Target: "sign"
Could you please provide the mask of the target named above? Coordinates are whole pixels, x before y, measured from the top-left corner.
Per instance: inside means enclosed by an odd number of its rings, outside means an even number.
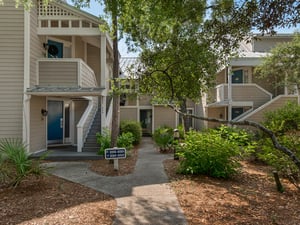
[[[105,159],[122,159],[126,158],[126,149],[124,148],[107,148],[109,149],[105,149]]]

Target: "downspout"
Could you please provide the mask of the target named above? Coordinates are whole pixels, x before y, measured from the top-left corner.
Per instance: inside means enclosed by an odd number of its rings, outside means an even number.
[[[27,94],[26,93],[28,87],[29,89],[30,85],[30,12],[26,10],[24,10],[24,73],[23,100],[23,116],[22,123],[23,121],[22,128],[23,126],[22,133],[22,139],[26,146],[28,153],[30,150],[30,100],[31,96]]]

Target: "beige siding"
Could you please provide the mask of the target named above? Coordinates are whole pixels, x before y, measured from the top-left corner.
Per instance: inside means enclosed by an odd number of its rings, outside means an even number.
[[[154,109],[154,130],[161,126],[165,126],[164,125],[174,128],[176,127],[176,115],[175,111],[168,107],[160,106],[155,106]]]
[[[253,76],[253,83],[255,83],[262,87],[263,88],[271,93],[272,93],[273,97],[275,97],[284,93],[284,91],[283,87],[276,87],[275,83],[274,82],[267,79],[268,78],[261,79],[257,77]]]
[[[268,111],[273,111],[285,105],[287,101],[297,101],[297,97],[291,96],[283,96],[276,99],[269,104],[265,107],[260,110],[254,114],[246,118],[246,120],[249,120],[259,122],[263,121],[264,117],[264,114]]]
[[[137,108],[128,108],[120,107],[120,121],[128,120],[137,121],[138,121]]]
[[[22,121],[23,109],[22,105],[23,93],[23,85],[24,81],[23,77],[24,71],[23,61],[24,53],[24,12],[21,7],[15,9],[15,1],[5,0],[3,6],[0,6],[0,80],[0,138],[7,137],[17,137],[22,138]]]
[[[78,74],[77,70],[78,70],[77,66],[78,64],[77,62],[73,62],[59,61],[53,60],[52,62],[50,61],[40,61],[39,64],[39,85],[42,86],[73,86],[73,87],[78,85]]]
[[[100,86],[100,49],[89,44],[87,44],[87,64],[93,69],[99,86]]]
[[[80,59],[84,60],[84,43],[80,37],[76,37],[75,40],[75,58],[82,58]]]
[[[223,119],[227,119],[226,116],[226,108],[224,107],[219,107],[217,108],[207,108],[207,109],[208,116],[206,116],[210,118]],[[208,128],[213,128],[217,127],[221,125],[221,123],[212,122],[208,122],[207,124]]]
[[[77,129],[76,127],[82,116],[85,110],[88,105],[88,101],[84,100],[77,100],[79,101],[74,101],[75,114],[75,118],[74,119],[75,124],[74,139],[75,137],[74,143],[77,143]]]
[[[43,97],[32,96],[30,100],[30,152],[34,152],[40,150],[46,149],[46,117],[41,116],[41,109],[46,109],[46,99],[47,98]]]
[[[37,10],[36,8],[32,8],[30,12],[30,85],[31,87],[37,84],[37,59],[42,58],[44,58],[44,52],[43,43],[39,38],[37,34]]]

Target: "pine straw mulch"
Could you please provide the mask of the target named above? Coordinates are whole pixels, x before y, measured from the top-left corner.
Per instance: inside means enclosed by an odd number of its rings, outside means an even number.
[[[300,191],[295,188],[292,184],[285,180],[281,180],[285,189],[284,193],[279,193],[276,189],[275,183],[269,167],[258,163],[250,162],[243,162],[243,167],[241,173],[231,180],[214,179],[206,176],[188,176],[180,175],[175,172],[179,162],[172,160],[168,160],[163,163],[170,179],[171,185],[177,196],[181,206],[188,221],[189,225],[229,225],[296,225],[300,225]]]
[[[283,181],[285,193],[277,193],[273,178],[270,174],[270,168],[260,164],[243,163],[242,173],[231,180],[212,179],[206,176],[186,176],[177,174],[176,169],[179,162],[175,160],[166,160],[164,163],[165,169],[170,179],[170,183],[177,196],[186,217],[189,225],[220,225],[256,225],[300,225],[300,192],[287,181]],[[36,224],[40,225],[49,224],[103,225],[112,223],[115,216],[116,204],[112,197],[103,194],[82,186],[54,176],[48,176],[40,180],[31,179],[24,182],[16,189],[0,189],[0,224]],[[109,164],[106,160],[89,161],[92,170],[103,175],[112,176],[125,175],[133,172],[138,152],[136,147],[129,158],[119,161],[119,172],[113,171],[113,164]]]

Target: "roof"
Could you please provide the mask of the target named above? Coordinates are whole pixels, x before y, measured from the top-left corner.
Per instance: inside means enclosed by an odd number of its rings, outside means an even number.
[[[42,96],[89,96],[101,96],[104,89],[105,88],[100,88],[94,87],[90,88],[84,87],[43,87],[35,86],[37,87],[29,88],[27,89],[26,94]]]
[[[134,75],[132,75],[136,72],[137,72],[139,65],[140,67],[140,62],[139,57],[122,57],[120,60],[120,71],[121,73],[119,77],[123,79],[130,78],[138,78]]]

